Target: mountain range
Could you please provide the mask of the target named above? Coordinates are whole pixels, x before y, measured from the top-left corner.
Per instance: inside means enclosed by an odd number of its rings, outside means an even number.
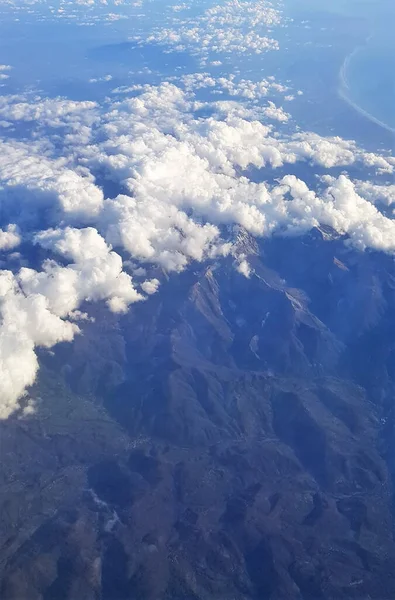
[[[323,226],[305,235],[254,239],[241,228],[237,229],[237,252],[249,262],[248,277],[236,271],[233,257],[192,265],[185,272],[169,275],[153,267],[151,275],[163,281],[159,292],[121,316],[109,312],[103,304],[88,306],[91,317],[73,343],[61,343],[51,351],[40,350],[40,375],[30,394],[37,408],[33,414],[17,414],[0,423],[0,595],[3,600],[127,600],[388,600],[395,597],[394,484],[395,304],[395,267],[393,256],[371,251],[361,252],[350,246],[346,238]]]

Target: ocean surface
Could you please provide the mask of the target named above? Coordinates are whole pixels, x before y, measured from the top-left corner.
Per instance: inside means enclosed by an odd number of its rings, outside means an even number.
[[[357,47],[354,51],[346,60],[342,69],[341,82],[343,92],[354,106],[384,126],[391,129],[395,132],[395,42],[393,37],[380,32],[370,36],[364,45]]]
[[[385,0],[378,2],[371,0],[358,0],[349,3],[349,15],[358,16],[368,24],[369,30],[364,42],[358,43],[345,59],[340,75],[340,93],[356,109],[370,119],[395,133],[395,40],[393,32],[393,25],[395,21],[395,6],[393,0]]]

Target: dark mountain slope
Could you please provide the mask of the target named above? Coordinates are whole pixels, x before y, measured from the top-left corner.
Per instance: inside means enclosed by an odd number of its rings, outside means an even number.
[[[92,307],[97,321],[84,325],[84,333],[71,345],[60,345],[53,355],[42,353],[42,370],[33,394],[39,399],[37,414],[0,423],[2,462],[0,550],[3,599],[57,600],[62,598],[168,600],[392,599],[395,595],[392,480],[394,369],[394,269],[391,257],[352,250],[329,230],[316,230],[301,238],[274,238],[258,244],[240,231],[239,250],[247,255],[253,272],[248,280],[234,270],[231,258],[211,265],[198,265],[164,282],[159,293],[118,319],[101,307]]]

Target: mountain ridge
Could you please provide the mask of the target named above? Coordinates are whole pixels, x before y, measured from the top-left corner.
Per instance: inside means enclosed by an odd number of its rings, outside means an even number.
[[[394,292],[392,259],[379,253],[359,253],[327,228],[313,230],[306,236],[257,240],[239,231],[239,249],[252,269],[248,279],[235,270],[233,257],[208,264],[196,265],[163,283],[160,292],[119,318],[98,305],[92,307],[95,322],[87,322],[73,344],[59,344],[54,353],[42,352],[40,378],[30,394],[37,399],[36,413],[20,419],[16,416],[0,424],[2,451],[10,455],[18,448],[13,465],[3,465],[2,519],[2,597],[50,600],[137,598],[144,600],[267,599],[389,599],[395,594],[393,519],[393,464],[388,453],[393,429],[390,398],[394,383],[390,359],[394,350],[390,326]],[[5,511],[13,497],[19,518]],[[19,492],[15,491],[15,479],[22,481]],[[35,478],[50,482],[44,488]]]

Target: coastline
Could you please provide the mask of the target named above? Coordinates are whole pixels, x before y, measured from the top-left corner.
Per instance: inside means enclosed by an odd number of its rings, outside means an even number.
[[[344,101],[362,116],[377,125],[384,129],[392,134],[395,134],[395,128],[393,128],[364,109],[351,99],[349,95],[350,89],[347,77],[347,70],[351,61],[358,52],[370,41],[374,34],[371,34],[366,40],[364,45],[358,45],[345,59],[339,73],[339,80],[338,93],[341,98]]]

